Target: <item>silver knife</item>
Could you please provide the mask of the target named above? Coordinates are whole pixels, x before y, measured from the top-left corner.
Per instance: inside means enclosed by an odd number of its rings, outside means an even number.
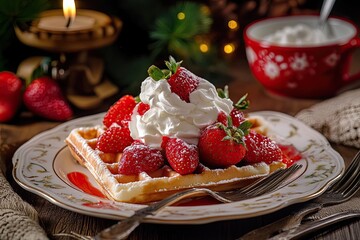
[[[337,213],[321,219],[313,221],[309,221],[300,225],[300,226],[293,228],[276,235],[271,238],[268,239],[271,240],[277,240],[279,239],[284,240],[297,239],[301,237],[304,237],[309,234],[325,228],[339,222],[354,218],[359,218],[360,216],[360,212],[359,210],[355,210],[353,211],[349,211]]]

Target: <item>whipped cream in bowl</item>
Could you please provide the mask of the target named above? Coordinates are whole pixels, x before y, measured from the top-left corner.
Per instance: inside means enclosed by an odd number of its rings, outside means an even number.
[[[295,16],[289,16],[269,18],[249,24],[246,28],[244,33],[250,40],[278,46],[286,46],[303,47],[318,46],[332,44],[343,44],[356,35],[357,30],[355,26],[348,22],[339,18],[329,18],[328,24],[331,25],[334,35],[330,37],[326,33],[326,29],[321,29],[318,27],[319,17],[315,15],[309,15],[299,16],[293,15]]]
[[[163,136],[176,137],[182,139],[188,143],[193,144],[197,144],[201,129],[213,123],[217,120],[218,115],[221,111],[227,114],[229,114],[233,108],[233,102],[229,99],[220,98],[214,85],[205,79],[199,78],[199,83],[196,89],[190,93],[190,102],[182,101],[179,96],[171,91],[170,86],[165,79],[156,81],[149,76],[142,82],[141,89],[140,98],[143,103],[149,104],[150,108],[143,116],[139,115],[136,106],[129,125],[131,136],[134,140],[139,140],[152,147],[160,149]]]
[[[300,23],[293,26],[286,26],[282,29],[278,30],[274,33],[265,36],[264,39],[265,41],[282,45],[298,45],[319,44],[324,43],[331,40],[321,29],[317,28],[304,24]]]

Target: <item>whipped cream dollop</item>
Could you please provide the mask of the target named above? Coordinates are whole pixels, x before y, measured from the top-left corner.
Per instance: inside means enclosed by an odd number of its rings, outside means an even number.
[[[188,143],[193,144],[197,144],[201,129],[213,123],[217,120],[218,114],[222,111],[229,114],[233,108],[233,102],[229,99],[223,99],[218,96],[215,86],[205,79],[199,78],[199,83],[196,89],[189,94],[190,102],[185,102],[176,94],[171,92],[170,86],[165,79],[156,81],[149,77],[142,82],[141,89],[140,98],[142,102],[150,105],[150,108],[144,115],[140,116],[137,111],[138,106],[135,107],[129,126],[132,138],[136,140],[140,140],[151,147],[157,148],[161,148],[162,136],[176,137],[182,139]]]
[[[265,36],[264,40],[269,42],[278,44],[283,45],[302,45],[315,44],[324,43],[330,40],[319,28],[313,28],[307,25],[303,24],[298,24],[294,26],[287,26],[279,30],[272,34]]]

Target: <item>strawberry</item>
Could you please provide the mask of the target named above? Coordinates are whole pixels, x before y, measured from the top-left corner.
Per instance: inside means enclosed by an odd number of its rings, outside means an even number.
[[[0,98],[0,122],[5,122],[11,120],[14,116],[18,109],[21,103],[21,91],[23,86],[22,82],[14,73],[6,71],[2,71],[4,72],[0,72],[0,87],[1,91]]]
[[[11,102],[4,99],[0,99],[0,122],[4,122],[8,121],[12,119],[16,112],[16,108],[14,108],[13,104]]]
[[[282,152],[277,143],[268,137],[264,135],[258,133],[254,131],[250,131],[250,133],[245,137],[244,141],[246,145],[247,150],[246,154],[245,159],[250,164],[262,162],[269,164],[275,161],[282,161],[283,155],[282,157]]]
[[[245,98],[247,98],[247,94],[246,94],[240,98],[237,103],[234,104],[234,107],[230,113],[231,119],[232,117],[232,122],[233,126],[237,127],[245,120],[245,116],[243,112],[243,110],[247,109],[249,105],[249,101]],[[224,98],[229,98],[229,94],[227,85],[224,89],[217,89],[217,90],[219,97]],[[218,116],[218,117],[217,121],[224,124],[225,126],[227,123],[227,117],[225,113],[224,112],[220,112]]]
[[[193,173],[197,168],[199,164],[199,157],[198,148],[196,145],[192,145],[187,143],[181,139],[177,138],[169,138],[164,141],[164,138],[163,141],[162,146],[165,146],[165,154],[168,161],[171,167],[178,173],[183,175]]]
[[[245,120],[245,116],[243,112],[235,108],[234,107],[230,113],[230,115],[232,119],[233,126],[237,127]],[[225,125],[227,125],[227,117],[225,113],[224,112],[220,112],[218,115],[217,121]]]
[[[212,167],[226,167],[237,164],[244,158],[246,151],[245,144],[244,146],[243,138],[248,132],[251,124],[247,121],[242,122],[238,128],[234,127],[231,121],[231,117],[228,117],[228,127],[221,123],[216,123],[205,128],[202,132],[200,136],[198,145],[199,149],[200,158],[203,164]]]
[[[179,96],[183,101],[190,102],[189,96],[191,92],[193,92],[197,87],[199,83],[199,77],[194,74],[185,68],[180,66],[182,62],[177,62],[174,58],[170,56],[168,61],[164,61],[169,70],[161,70],[155,66],[151,66],[148,70],[149,76],[153,78],[154,80],[167,79],[170,86],[171,91]]]
[[[96,148],[106,153],[121,153],[126,147],[130,145],[133,141],[132,137],[130,135],[130,131],[128,127],[122,127],[116,124],[114,124],[103,133],[100,136],[97,143]]]
[[[50,120],[60,121],[64,121],[69,119],[73,116],[73,112],[71,108],[68,104],[63,96],[60,88],[58,84],[53,80],[47,77],[40,77],[29,84],[25,90],[23,97],[24,104],[30,111],[39,116],[46,118]]]
[[[280,144],[278,145],[282,152],[283,158],[283,160],[282,160],[287,166],[291,166],[294,162],[299,160],[302,159],[302,156],[300,152],[292,145],[282,145]]]
[[[164,164],[164,159],[162,154],[160,150],[152,148],[148,146],[138,142],[134,142],[133,144],[125,148],[119,162],[119,166],[118,171],[120,174],[131,175],[138,174],[142,172],[146,172],[149,173],[157,170],[161,168]]]
[[[139,102],[138,104],[138,108],[137,110],[139,114],[140,116],[141,114],[141,116],[145,114],[145,112],[149,110],[150,109],[150,105],[142,102]]]
[[[116,123],[121,126],[127,126],[128,122],[130,121],[133,110],[136,106],[136,102],[134,97],[129,95],[125,95],[112,105],[107,112],[104,117],[103,122],[104,125],[109,128],[113,123]]]

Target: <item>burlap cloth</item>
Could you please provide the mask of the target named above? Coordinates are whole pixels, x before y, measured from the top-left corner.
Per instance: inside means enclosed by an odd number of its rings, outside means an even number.
[[[15,193],[5,178],[2,171],[0,171],[0,184],[1,188],[0,197],[0,239],[4,240],[11,239],[18,239],[37,240],[48,239],[46,234],[43,230],[38,223],[38,219],[36,210],[30,205],[26,202],[21,199],[20,196]]]
[[[335,143],[358,148],[360,149],[360,89],[356,89],[354,90],[348,91],[336,97],[323,101],[307,109],[300,111],[295,117],[320,132],[330,141]]]
[[[0,240],[43,240],[48,239],[47,235],[39,224],[38,215],[36,210],[16,193],[13,190],[6,178],[6,174],[10,170],[11,155],[17,147],[40,131],[50,128],[54,124],[44,124],[42,123],[38,129],[33,131],[31,127],[13,127],[15,126],[4,127],[0,124]]]

